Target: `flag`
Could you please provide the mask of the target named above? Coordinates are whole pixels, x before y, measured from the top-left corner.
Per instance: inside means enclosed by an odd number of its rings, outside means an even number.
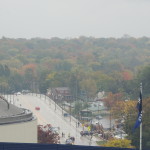
[[[137,105],[138,112],[138,116],[133,129],[134,130],[139,127],[142,121],[142,94],[140,90],[140,94]]]

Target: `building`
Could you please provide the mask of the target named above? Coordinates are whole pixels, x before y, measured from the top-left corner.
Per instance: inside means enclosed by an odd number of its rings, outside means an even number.
[[[3,96],[0,96],[0,142],[8,142],[27,143],[37,143],[37,120],[33,115],[33,113],[29,110],[21,108],[19,108],[7,102]]]
[[[72,97],[70,89],[67,87],[59,87],[55,88],[51,88],[47,90],[47,95],[51,97],[54,101],[68,101],[72,100],[73,97]]]
[[[89,105],[88,108],[86,108],[80,111],[80,119],[83,120],[88,121],[92,120],[93,116],[95,116],[101,114],[107,114],[108,110],[104,105],[103,102],[97,101],[95,102],[88,102]]]

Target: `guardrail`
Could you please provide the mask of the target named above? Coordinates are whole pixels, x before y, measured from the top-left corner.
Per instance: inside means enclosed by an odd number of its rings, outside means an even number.
[[[32,144],[26,143],[0,143],[0,150],[72,150],[70,149],[77,150],[137,150],[139,149],[123,148],[108,147],[92,146],[83,146],[73,145],[69,145],[53,144],[36,144],[30,143]]]

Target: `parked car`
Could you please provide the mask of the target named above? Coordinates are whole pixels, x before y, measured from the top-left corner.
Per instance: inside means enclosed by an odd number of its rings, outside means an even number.
[[[100,120],[100,119],[104,118],[103,117],[99,115],[95,117],[97,118],[96,119]]]
[[[21,95],[21,92],[18,92],[13,94],[15,95],[18,96],[16,95]]]
[[[68,145],[72,145],[73,143],[73,142],[70,138],[65,140],[67,141],[65,143]]]
[[[84,136],[89,135],[87,136],[92,135],[93,135],[93,132],[91,131],[81,131],[80,134],[82,136]]]
[[[93,119],[91,122],[91,123],[97,125],[95,124],[100,124],[98,119]]]
[[[129,135],[125,134],[118,134],[114,136],[116,139],[124,139]]]
[[[50,127],[49,130],[53,132],[51,133],[58,134],[59,134],[60,128],[61,127]]]
[[[75,137],[74,138],[73,136],[69,138],[71,139],[74,144],[75,140]]]
[[[22,94],[27,94],[31,91],[28,90],[22,90]]]
[[[67,113],[62,114],[65,116],[63,117],[69,117],[71,115]]]
[[[41,107],[37,106],[36,105],[35,110],[40,110],[40,108]]]

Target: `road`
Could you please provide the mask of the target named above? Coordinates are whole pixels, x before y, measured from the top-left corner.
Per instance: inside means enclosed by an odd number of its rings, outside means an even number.
[[[80,125],[79,127],[77,126],[78,120],[77,120],[73,117],[64,117],[63,115],[64,111],[57,105],[55,105],[54,101],[49,98],[44,96],[45,95],[30,94],[26,94],[28,95],[20,95],[14,96],[13,101],[14,104],[19,107],[25,108],[31,110],[38,120],[38,124],[41,125],[51,124],[54,127],[60,127],[60,132],[59,130],[60,136],[60,140],[61,144],[65,144],[65,141],[68,137],[68,135],[76,137],[75,138],[75,145],[88,145],[95,146],[97,145],[95,141],[96,141],[96,138],[94,136],[91,140],[91,137],[86,136],[84,137],[80,136],[80,131],[84,130],[80,123]],[[35,106],[36,108],[37,106],[41,107],[39,111],[35,110]],[[61,136],[62,132],[65,133],[65,137],[63,137]],[[8,101],[10,101],[11,96],[7,96]],[[11,99],[11,103],[12,101]]]

